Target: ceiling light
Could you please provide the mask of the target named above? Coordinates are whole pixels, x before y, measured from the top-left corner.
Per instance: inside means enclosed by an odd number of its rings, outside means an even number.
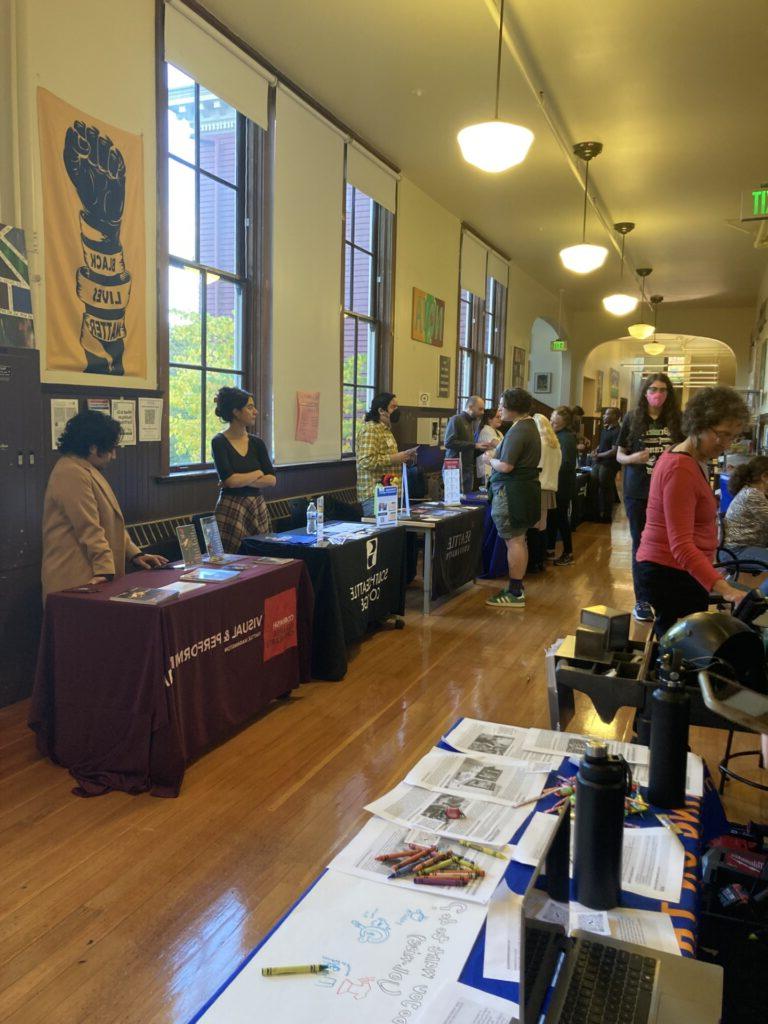
[[[584,274],[589,273],[603,265],[608,254],[608,249],[602,246],[592,245],[585,242],[587,208],[589,172],[589,161],[600,154],[603,148],[600,142],[583,142],[577,144],[573,147],[575,155],[585,162],[586,168],[584,187],[584,200],[583,213],[582,240],[580,244],[562,249],[559,254],[562,262],[565,267],[575,273]]]
[[[638,298],[622,292],[618,292],[603,298],[602,303],[607,312],[617,316],[624,316],[634,311],[638,304]],[[626,235],[634,229],[635,225],[631,222],[622,222],[614,224],[614,228],[622,235],[621,249],[620,280],[623,281],[624,263],[624,252]]]
[[[523,162],[535,137],[526,127],[499,120],[499,100],[501,61],[504,18],[504,0],[501,0],[499,19],[499,32],[497,58],[495,106],[494,120],[475,124],[463,128],[457,136],[462,155],[467,162],[489,173],[497,173]]]
[[[628,333],[637,340],[644,341],[653,336],[655,332],[655,326],[641,321],[628,327]],[[642,285],[641,292],[641,308],[646,303],[645,292],[645,280],[652,272],[652,268],[638,268],[636,272],[641,278]]]
[[[644,344],[643,348],[646,353],[651,356],[656,356],[662,354],[665,350],[665,345],[657,342],[651,342]]]

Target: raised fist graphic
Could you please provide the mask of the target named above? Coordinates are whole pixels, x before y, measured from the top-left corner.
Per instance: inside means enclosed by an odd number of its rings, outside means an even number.
[[[109,137],[101,134],[96,127],[76,120],[66,131],[63,153],[64,166],[81,202],[80,224],[84,263],[77,271],[76,284],[78,298],[85,304],[80,340],[86,356],[85,372],[123,375],[122,360],[127,333],[125,315],[131,292],[131,275],[126,269],[120,234],[126,196],[126,165],[122,154]]]
[[[63,156],[68,175],[78,193],[86,218],[92,226],[100,229],[109,237],[118,240],[125,199],[125,163],[121,152],[113,144],[109,137],[101,135],[95,127],[86,125],[79,120],[67,129]]]

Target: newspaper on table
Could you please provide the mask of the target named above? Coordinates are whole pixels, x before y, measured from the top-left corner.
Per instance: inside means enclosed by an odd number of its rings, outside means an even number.
[[[542,812],[535,812],[532,817],[526,829],[515,848],[514,859],[519,863],[535,867],[541,863],[545,851],[548,847],[560,822],[560,815]]]
[[[561,757],[581,757],[585,750],[588,742],[595,740],[605,744],[610,755],[621,755],[632,765],[646,765],[649,760],[649,750],[646,746],[597,737],[539,729],[529,729],[525,742],[525,748],[528,752],[536,754],[556,754]]]
[[[530,771],[550,771],[559,769],[563,757],[550,754],[542,756],[525,749],[524,745],[529,733],[529,729],[465,718],[452,730],[441,738],[457,751],[473,754],[482,754],[488,759],[497,763],[508,762],[527,765]]]
[[[703,761],[698,755],[688,752],[687,757],[685,790],[687,795],[701,798],[704,794],[704,780]],[[634,780],[641,786],[647,786],[649,779],[649,765],[632,767]]]
[[[596,911],[571,901],[569,905],[569,935],[578,929],[608,936],[675,955],[682,955],[675,933],[673,922],[669,915],[661,912],[618,907],[608,911]]]
[[[446,897],[453,898],[459,893],[462,899],[484,904],[488,902],[508,866],[514,848],[509,846],[500,850],[509,859],[502,859],[462,847],[448,839],[437,837],[431,833],[394,824],[380,818],[372,818],[350,842],[329,864],[329,869],[412,891],[421,891],[411,877],[387,878],[395,865],[375,860],[377,856],[406,849],[409,843],[424,845],[436,845],[440,851],[450,850],[473,862],[485,872],[485,877],[475,879],[463,888],[429,886],[431,893],[444,893]]]
[[[469,756],[463,753],[455,753],[434,747],[410,770],[405,779],[407,783],[435,791],[452,792],[513,807],[529,803],[539,797],[546,783],[548,773],[532,773],[522,766],[501,763],[480,755]]]
[[[507,844],[531,811],[528,807],[512,808],[486,801],[476,800],[453,794],[437,793],[401,782],[393,790],[366,806],[366,810],[396,824],[499,847]],[[456,808],[465,816],[458,818],[445,817],[447,808]]]
[[[519,1005],[500,997],[458,982],[453,982],[443,986],[423,1009],[418,1018],[419,1024],[510,1024],[518,1019]]]
[[[641,896],[679,904],[684,871],[685,850],[678,836],[664,827],[624,829],[623,842],[621,888]]]
[[[520,983],[520,960],[523,905],[523,896],[510,890],[503,880],[495,891],[488,907],[485,936],[483,977],[510,982]]]

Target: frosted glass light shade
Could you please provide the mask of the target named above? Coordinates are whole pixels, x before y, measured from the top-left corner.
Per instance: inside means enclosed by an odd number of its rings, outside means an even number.
[[[662,354],[665,350],[665,345],[657,342],[651,342],[644,344],[643,348],[646,353],[651,356],[656,356]]]
[[[655,327],[652,325],[644,323],[639,323],[628,326],[628,333],[637,340],[645,341],[655,333]]]
[[[534,138],[533,133],[525,127],[497,120],[467,126],[460,131],[457,137],[464,159],[469,163],[489,173],[499,173],[522,162],[526,157]]]
[[[617,316],[622,316],[633,312],[637,307],[639,299],[623,293],[616,293],[603,298],[602,303],[607,312]]]
[[[583,243],[560,250],[559,256],[566,269],[579,274],[587,274],[601,267],[607,258],[608,252],[606,247]]]

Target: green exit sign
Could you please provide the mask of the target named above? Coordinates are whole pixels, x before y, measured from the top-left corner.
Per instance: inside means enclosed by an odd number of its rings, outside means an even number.
[[[551,351],[557,351],[562,352],[567,351],[568,347],[568,342],[564,339],[552,339],[551,342]]]
[[[768,183],[764,183],[747,190],[742,193],[741,215],[741,221],[768,219]]]

